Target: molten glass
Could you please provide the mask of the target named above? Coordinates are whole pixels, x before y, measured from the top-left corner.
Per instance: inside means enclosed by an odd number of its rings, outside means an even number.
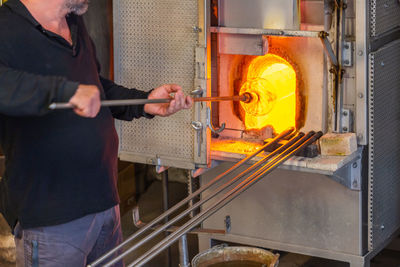
[[[297,86],[296,73],[294,69],[289,62],[278,56],[273,54],[269,54],[255,58],[250,64],[248,70],[246,82],[241,86],[240,94],[249,93],[252,95],[252,101],[248,103],[241,102],[241,107],[245,110],[244,121],[246,129],[261,129],[267,126],[272,126],[277,134],[290,127],[296,127],[296,90]]]
[[[259,78],[249,80],[242,86],[240,91],[240,95],[247,93],[251,95],[251,101],[241,103],[242,107],[243,107],[247,114],[250,114],[254,116],[263,116],[268,114],[274,107],[276,98],[276,94],[270,91],[272,87],[266,79]]]

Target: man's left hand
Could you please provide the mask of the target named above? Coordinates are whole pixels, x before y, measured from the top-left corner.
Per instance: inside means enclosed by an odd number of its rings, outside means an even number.
[[[193,104],[193,99],[189,96],[185,96],[180,86],[175,84],[168,84],[159,87],[155,89],[149,94],[148,99],[170,98],[172,93],[174,96],[170,103],[162,104],[144,104],[144,111],[149,114],[154,115],[162,116],[163,117],[171,115],[183,109],[190,109]]]

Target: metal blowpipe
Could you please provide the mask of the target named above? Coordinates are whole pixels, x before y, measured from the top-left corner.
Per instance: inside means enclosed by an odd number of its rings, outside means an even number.
[[[174,99],[172,98],[165,99],[136,99],[114,100],[109,100],[101,101],[101,107],[110,106],[114,106],[137,105],[151,104],[162,103],[168,103]],[[231,96],[209,97],[199,97],[193,98],[194,102],[203,102],[234,101],[241,101],[247,103],[253,99],[250,93],[245,93],[241,95]],[[60,109],[67,109],[74,108],[73,104],[67,103],[53,103],[49,105],[49,109],[53,110]]]

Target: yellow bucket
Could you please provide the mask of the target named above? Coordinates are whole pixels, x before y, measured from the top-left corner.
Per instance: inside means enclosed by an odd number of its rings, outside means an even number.
[[[233,247],[221,246],[216,246],[197,255],[193,258],[192,263],[192,267],[277,267],[279,263],[279,254],[274,254],[266,250],[258,248],[251,247],[231,246]]]

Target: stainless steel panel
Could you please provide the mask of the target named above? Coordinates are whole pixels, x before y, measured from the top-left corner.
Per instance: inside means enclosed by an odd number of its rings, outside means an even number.
[[[219,34],[218,39],[219,43],[218,48],[219,46],[219,54],[230,54],[253,55],[265,55],[268,49],[268,45],[266,41],[264,47],[264,40],[262,36],[255,35],[233,34]]]
[[[115,79],[118,83],[143,90],[149,90],[165,83],[176,83],[181,85],[186,94],[193,90],[195,77],[195,49],[199,34],[192,28],[198,25],[199,8],[197,0],[184,1],[174,0],[119,0],[114,2]],[[186,168],[194,168],[194,138],[195,132],[190,125],[193,118],[193,109],[177,113],[169,118],[142,119],[131,122],[123,122],[119,124],[120,144],[120,156],[126,160],[137,161],[145,163],[158,164]]]
[[[400,99],[400,77],[399,73],[400,65],[400,39],[382,48],[376,52],[371,54],[369,63],[370,73],[369,104],[369,185],[369,249],[372,250],[376,248],[391,236],[400,226],[400,124],[400,107],[399,103]]]
[[[255,244],[260,240],[264,240],[299,247],[305,247],[334,252],[341,252],[356,255],[362,255],[361,236],[361,204],[361,192],[348,189],[324,175],[278,169],[271,173],[211,217],[202,224],[204,228],[225,229],[224,219],[229,215],[231,219],[231,230],[228,236],[233,236],[246,238],[249,244]],[[201,177],[202,185],[227,168],[230,164],[222,164]],[[223,238],[216,234],[215,239]]]
[[[300,11],[299,0],[220,0],[219,6],[220,26],[231,27],[252,28],[289,29],[298,30],[300,27]]]
[[[400,2],[397,0],[387,0],[383,1],[375,0],[370,0],[370,10],[371,14],[370,27],[370,33],[371,37],[375,37],[380,35],[386,32],[391,30],[396,27],[400,27]]]

